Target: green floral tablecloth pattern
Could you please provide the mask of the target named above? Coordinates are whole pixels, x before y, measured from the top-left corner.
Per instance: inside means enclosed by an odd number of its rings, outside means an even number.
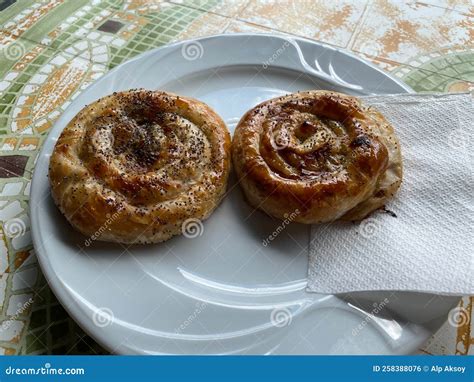
[[[6,354],[100,354],[105,352],[74,323],[54,297],[38,267],[31,241],[28,205],[31,177],[38,151],[52,124],[75,97],[88,85],[115,66],[140,53],[179,39],[208,34],[244,31],[269,31],[299,34],[297,21],[276,9],[274,15],[258,14],[263,6],[277,8],[292,3],[250,0],[202,0],[169,2],[156,0],[79,0],[25,1],[0,0],[0,236],[0,352]],[[457,45],[444,44],[433,51],[422,51],[403,62],[392,59],[395,55],[389,50],[364,50],[367,44],[358,50],[358,39],[364,38],[365,15],[373,3],[346,1],[351,17],[333,22],[339,29],[331,34],[330,26],[303,33],[307,37],[324,39],[329,43],[352,49],[403,79],[417,91],[472,91],[474,78],[474,52],[456,40]],[[464,297],[456,313],[420,351],[432,354],[469,354],[473,343],[471,328],[473,297]],[[455,6],[441,2],[428,8],[435,13],[441,8],[451,12],[457,24],[459,13],[472,22],[472,10],[461,2]],[[314,12],[322,12],[326,15],[340,15],[339,7],[315,2]],[[266,16],[278,21],[268,24]],[[352,17],[359,17],[351,27]],[[346,39],[346,28],[350,33]]]

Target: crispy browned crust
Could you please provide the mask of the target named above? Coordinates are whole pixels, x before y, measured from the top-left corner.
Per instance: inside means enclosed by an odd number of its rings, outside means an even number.
[[[402,162],[399,142],[391,126],[379,112],[362,104],[357,98],[339,93],[326,91],[308,91],[276,98],[262,103],[246,113],[240,121],[234,135],[232,147],[233,164],[249,204],[283,220],[290,215],[294,221],[310,224],[333,221],[337,219],[352,220],[361,219],[384,204],[399,188],[402,178]]]
[[[230,168],[230,135],[222,119],[208,106],[197,100],[168,93],[141,89],[115,93],[85,107],[66,127],[59,138],[50,160],[49,175],[53,199],[70,223],[79,231],[98,240],[113,241],[125,243],[154,243],[166,240],[182,232],[183,223],[191,219],[205,220],[217,206],[224,194]]]

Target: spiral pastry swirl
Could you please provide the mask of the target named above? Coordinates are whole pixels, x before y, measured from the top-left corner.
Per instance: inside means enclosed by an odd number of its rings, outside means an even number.
[[[125,243],[143,243],[160,242],[182,232],[184,222],[190,219],[205,220],[217,206],[224,194],[230,167],[230,136],[223,121],[210,107],[196,100],[167,93],[142,90],[130,90],[105,97],[85,107],[65,128],[58,140],[50,160],[49,175],[53,199],[61,211],[75,228],[96,240],[115,241]]]
[[[237,126],[233,139],[232,152],[234,167],[246,197],[250,204],[272,216],[284,219],[291,215],[294,221],[309,224],[327,222],[338,219],[351,220],[362,219],[375,209],[382,207],[400,186],[402,177],[402,162],[399,142],[391,126],[381,114],[372,108],[364,106],[357,98],[335,92],[321,91],[308,91],[276,98],[262,103],[246,113]]]

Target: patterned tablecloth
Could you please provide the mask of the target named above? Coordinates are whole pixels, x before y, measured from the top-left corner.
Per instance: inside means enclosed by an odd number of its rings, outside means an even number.
[[[57,301],[47,285],[37,263],[31,241],[30,224],[27,212],[31,176],[39,149],[53,123],[74,98],[88,85],[109,70],[139,53],[177,40],[218,33],[251,32],[269,32],[294,34],[318,40],[354,51],[405,81],[415,90],[421,92],[445,92],[474,90],[474,8],[472,0],[342,0],[329,2],[313,0],[199,0],[179,1],[145,0],[57,0],[46,1],[20,0],[0,0],[0,221],[1,225],[0,256],[0,351],[5,354],[91,354],[104,352],[94,341],[82,332]],[[473,297],[465,297],[447,318],[447,322],[419,351],[430,354],[472,354],[474,349],[472,331]],[[438,296],[429,303],[436,304]]]

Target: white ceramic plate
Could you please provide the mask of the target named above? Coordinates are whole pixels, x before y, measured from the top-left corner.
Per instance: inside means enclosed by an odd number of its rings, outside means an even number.
[[[288,226],[268,247],[261,244],[281,223],[251,209],[244,201],[238,187],[231,181],[226,199],[206,222],[196,238],[179,237],[158,245],[136,246],[94,242],[89,246],[84,245],[86,238],[73,230],[51,201],[47,174],[49,158],[57,138],[64,127],[83,106],[114,91],[140,87],[166,90],[197,98],[209,104],[223,117],[231,131],[243,113],[261,101],[290,92],[309,89],[330,89],[358,95],[410,92],[409,88],[372,65],[346,52],[313,41],[270,35],[239,34],[214,36],[175,44],[147,52],[117,67],[84,91],[71,104],[52,129],[39,156],[32,184],[31,211],[33,238],[41,266],[54,292],[64,306],[83,328],[108,350],[118,353],[242,354],[365,353],[399,354],[415,351],[441,323],[456,299],[437,300],[437,304],[428,304],[433,296],[400,292],[391,297],[389,305],[375,315],[374,306],[392,293],[361,293],[336,296],[305,293],[309,227],[295,224]]]

